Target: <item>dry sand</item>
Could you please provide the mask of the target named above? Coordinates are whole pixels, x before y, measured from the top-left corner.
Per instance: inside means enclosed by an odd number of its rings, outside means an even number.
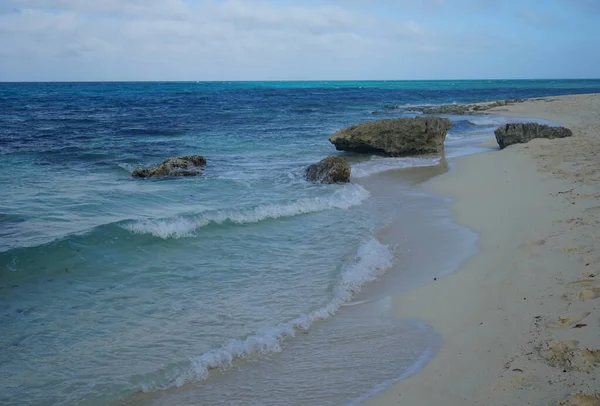
[[[545,405],[600,406],[600,352],[600,128],[600,94],[537,99],[491,110],[492,114],[541,118],[565,125],[574,131],[573,138],[553,140],[534,140],[528,144],[514,145],[502,151],[486,152],[457,159],[455,170],[434,179],[429,185],[434,192],[454,198],[452,208],[459,222],[479,232],[481,252],[470,260],[457,272],[421,288],[394,296],[394,313],[400,317],[421,318],[429,322],[444,338],[444,344],[439,354],[419,373],[364,403],[370,405],[436,406],[441,405]]]

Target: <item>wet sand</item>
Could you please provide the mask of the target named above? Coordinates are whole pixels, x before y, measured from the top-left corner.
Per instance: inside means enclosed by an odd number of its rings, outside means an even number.
[[[367,405],[534,405],[599,405],[600,401],[595,393],[600,387],[600,258],[598,225],[600,221],[600,94],[534,99],[521,103],[488,110],[490,114],[519,117],[534,117],[562,124],[574,130],[573,138],[554,140],[537,140],[505,149],[457,158],[455,169],[430,181],[428,186],[432,192],[453,198],[452,209],[458,222],[480,233],[480,252],[464,264],[459,271],[420,288],[393,295],[391,306],[396,317],[423,319],[442,335],[443,343],[440,353],[419,373],[400,382],[385,392],[363,403]],[[432,246],[430,255],[435,257],[439,253]]]

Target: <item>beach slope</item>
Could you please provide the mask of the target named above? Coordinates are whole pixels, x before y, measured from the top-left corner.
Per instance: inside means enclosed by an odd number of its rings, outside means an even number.
[[[387,391],[364,403],[373,406],[396,405],[554,405],[564,401],[574,394],[600,392],[600,227],[600,94],[534,99],[489,110],[490,114],[545,119],[572,128],[573,138],[550,140],[534,140],[527,144],[513,145],[501,151],[486,152],[457,159],[455,169],[429,183],[432,191],[453,198],[452,208],[459,223],[480,233],[480,253],[465,263],[459,271],[419,289],[394,297],[394,312],[397,317],[423,318],[443,336],[444,343],[440,353],[418,374],[397,384]],[[585,396],[571,398],[569,405],[587,405]]]

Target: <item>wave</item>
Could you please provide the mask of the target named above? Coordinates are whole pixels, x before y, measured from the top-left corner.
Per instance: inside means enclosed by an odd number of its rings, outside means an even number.
[[[506,120],[503,119],[499,117],[481,117],[483,118],[472,119],[468,120],[468,124],[469,123],[476,126],[500,126],[506,123]]]
[[[262,329],[245,338],[231,341],[219,348],[189,359],[188,368],[177,368],[178,372],[174,374],[167,372],[164,376],[165,380],[153,379],[149,382],[140,385],[143,392],[149,392],[183,386],[191,382],[207,379],[212,369],[217,369],[225,370],[232,367],[234,360],[239,359],[248,359],[253,357],[281,352],[283,339],[294,337],[299,330],[307,330],[314,322],[327,319],[336,314],[343,305],[351,301],[362,288],[366,284],[376,280],[388,269],[393,265],[394,256],[388,247],[373,238],[366,241],[359,247],[354,262],[343,269],[339,280],[333,290],[333,298],[327,305],[314,311],[303,314],[290,321],[274,326]]]
[[[466,138],[464,134],[462,135],[453,135],[455,134],[448,133],[446,137],[446,141],[463,140]]]
[[[131,233],[147,238],[159,237],[163,239],[193,237],[196,230],[211,224],[241,224],[256,223],[266,220],[312,213],[333,209],[346,209],[358,205],[370,197],[370,193],[359,185],[349,184],[343,186],[328,196],[301,199],[291,202],[260,205],[239,210],[208,210],[204,207],[199,210],[206,210],[199,214],[183,215],[162,219],[115,219],[115,221],[94,225],[87,228],[73,229],[60,236],[55,235],[36,239],[20,245],[15,244],[14,238],[6,239],[6,246],[0,241],[0,269],[3,264],[3,259],[16,257],[25,258],[30,256],[43,257],[48,253],[60,251],[60,247],[74,243],[88,243],[94,239],[98,245],[113,238],[124,238]],[[0,213],[0,224],[4,227],[0,231],[0,235],[15,235],[11,227],[27,220],[24,216],[7,213]],[[130,171],[126,165],[118,165],[124,171]],[[70,255],[71,250],[66,250],[64,255]]]
[[[130,163],[124,163],[122,162],[117,164],[117,166],[122,170],[123,170],[129,174],[132,174],[134,169],[141,165],[137,165]]]
[[[388,157],[372,156],[370,160],[368,161],[361,162],[352,166],[352,176],[355,178],[361,178],[373,175],[374,174],[391,170],[408,168],[413,167],[434,166],[440,164],[440,158],[418,158],[414,157],[402,158],[394,158]]]
[[[493,129],[483,129],[478,131],[473,131],[465,133],[460,133],[453,134],[449,133],[446,137],[447,142],[457,141],[461,141],[478,140],[483,138],[487,138],[494,137]]]
[[[369,197],[370,193],[360,186],[351,184],[343,187],[327,197],[306,198],[287,203],[277,203],[262,205],[237,211],[227,210],[210,211],[194,216],[182,216],[166,219],[151,219],[137,220],[120,226],[135,234],[149,234],[163,239],[193,237],[196,230],[211,224],[220,224],[227,223],[240,224],[255,223],[269,219],[274,219],[318,212],[331,209],[347,209],[361,203]]]

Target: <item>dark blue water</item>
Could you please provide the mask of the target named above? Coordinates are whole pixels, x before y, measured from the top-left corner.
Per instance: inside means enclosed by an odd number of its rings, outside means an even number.
[[[304,167],[336,152],[326,138],[339,128],[365,120],[406,115],[407,106],[600,92],[600,80],[542,81],[338,82],[132,83],[0,83],[0,347],[0,404],[103,404],[204,380],[216,366],[226,369],[238,359],[282,352],[282,342],[317,321],[331,317],[367,283],[376,279],[395,261],[393,252],[373,237],[386,222],[389,213],[361,185],[314,185],[303,180]],[[204,175],[196,178],[143,180],[130,178],[134,166],[155,164],[172,155],[204,154],[209,162]],[[473,140],[489,136],[502,119],[452,117],[454,124],[447,141],[447,150],[459,150]],[[352,157],[355,180],[391,168],[438,164],[439,158]],[[421,326],[405,337],[405,360],[381,369],[381,381],[399,376],[432,348]],[[377,381],[354,387],[358,398]]]

